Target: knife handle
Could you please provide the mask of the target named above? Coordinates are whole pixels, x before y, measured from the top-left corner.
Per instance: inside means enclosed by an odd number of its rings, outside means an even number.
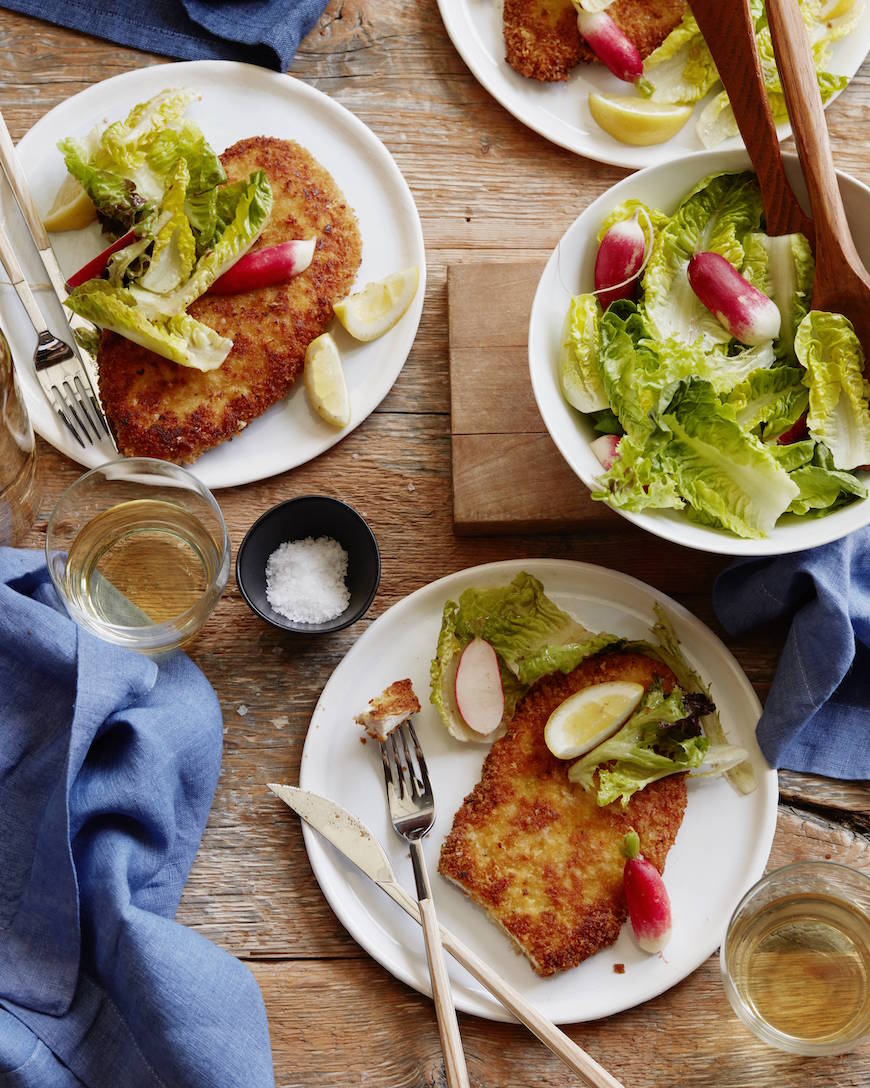
[[[554,1024],[539,1012],[509,983],[492,969],[450,931],[439,925],[442,946],[484,987],[549,1049],[592,1088],[624,1088],[623,1084],[607,1071]],[[422,916],[417,904],[400,884],[383,882],[379,886],[409,915],[422,923]]]

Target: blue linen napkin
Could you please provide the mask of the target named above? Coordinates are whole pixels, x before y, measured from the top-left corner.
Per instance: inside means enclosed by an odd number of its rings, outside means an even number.
[[[791,618],[791,626],[756,733],[761,748],[770,765],[846,779],[870,779],[870,528],[864,528],[839,541],[810,550],[775,558],[739,560],[720,575],[714,589],[713,602],[717,616],[730,634],[739,634],[769,621]]]
[[[245,61],[284,72],[289,68],[302,38],[314,27],[326,5],[326,0],[2,0],[2,7],[142,50],[184,59],[217,59]]]
[[[0,548],[0,1087],[21,1088],[270,1088],[274,1085],[267,1021],[260,993],[252,974],[234,957],[172,920],[208,815],[221,760],[222,720],[215,693],[201,672],[180,651],[156,660],[106,644],[76,627],[57,599],[40,553]]]

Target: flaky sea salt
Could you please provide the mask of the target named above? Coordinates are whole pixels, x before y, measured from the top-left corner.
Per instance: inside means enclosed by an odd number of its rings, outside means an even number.
[[[309,538],[283,543],[269,556],[266,566],[266,593],[269,604],[277,612],[295,623],[320,623],[336,618],[348,607],[350,594],[345,582],[349,557],[341,545],[331,537]]]

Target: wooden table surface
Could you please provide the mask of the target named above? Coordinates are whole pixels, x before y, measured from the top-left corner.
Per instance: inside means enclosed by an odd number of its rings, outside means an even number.
[[[538,556],[572,558],[623,570],[672,595],[723,636],[711,612],[711,586],[725,560],[662,543],[619,520],[593,533],[462,539],[452,533],[445,276],[448,263],[546,255],[581,208],[623,176],[624,171],[585,160],[544,141],[512,118],[472,78],[444,31],[434,0],[331,0],[318,26],[303,42],[291,73],[335,98],[368,124],[392,152],[412,189],[422,218],[427,250],[428,284],[422,323],[407,364],[388,398],[359,429],[313,463],[261,483],[218,493],[235,551],[247,527],[266,507],[299,493],[320,492],[339,496],[364,511],[380,543],[384,574],[369,616],[341,634],[312,641],[293,641],[263,624],[246,607],[233,580],[190,653],[219,692],[225,720],[224,765],[208,825],[178,917],[249,964],[262,987],[270,1022],[277,1085],[284,1088],[373,1084],[381,1088],[439,1088],[446,1083],[431,1003],[391,977],[349,938],[322,897],[310,870],[297,821],[262,788],[266,780],[296,782],[308,719],[333,668],[370,622],[402,597],[434,578],[480,562]],[[657,1085],[802,1088],[870,1084],[870,1044],[836,1059],[797,1059],[764,1047],[739,1024],[723,996],[716,957],[659,999],[604,1021],[567,1028],[572,1037],[631,1088]],[[5,60],[0,105],[16,140],[50,108],[99,79],[164,60],[0,11],[0,39]],[[806,858],[836,858],[870,872],[870,786],[836,782],[783,771],[779,823],[770,864]],[[508,1088],[569,1086],[577,1081],[521,1027],[460,1016],[472,1085]],[[870,103],[870,62],[827,113],[837,165],[870,183],[867,110]],[[727,641],[763,699],[772,678],[784,632],[779,630]],[[41,547],[47,514],[60,491],[81,469],[40,442],[44,501],[29,543]]]

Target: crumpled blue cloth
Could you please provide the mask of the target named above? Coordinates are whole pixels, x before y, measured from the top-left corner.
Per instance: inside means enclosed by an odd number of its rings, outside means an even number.
[[[0,547],[0,1088],[272,1088],[274,1082],[268,1029],[261,995],[253,976],[237,959],[172,920],[211,805],[221,760],[222,718],[214,691],[197,667],[180,651],[156,660],[106,644],[76,627],[57,598],[40,553]]]
[[[314,27],[326,5],[326,0],[3,0],[2,7],[142,50],[184,59],[219,59],[244,61],[285,72],[289,68],[302,38]]]
[[[730,634],[740,634],[766,622],[791,618],[791,626],[756,733],[761,749],[771,766],[847,779],[870,779],[870,528],[864,528],[839,541],[805,551],[776,558],[740,559],[718,577],[712,599],[717,616]]]

